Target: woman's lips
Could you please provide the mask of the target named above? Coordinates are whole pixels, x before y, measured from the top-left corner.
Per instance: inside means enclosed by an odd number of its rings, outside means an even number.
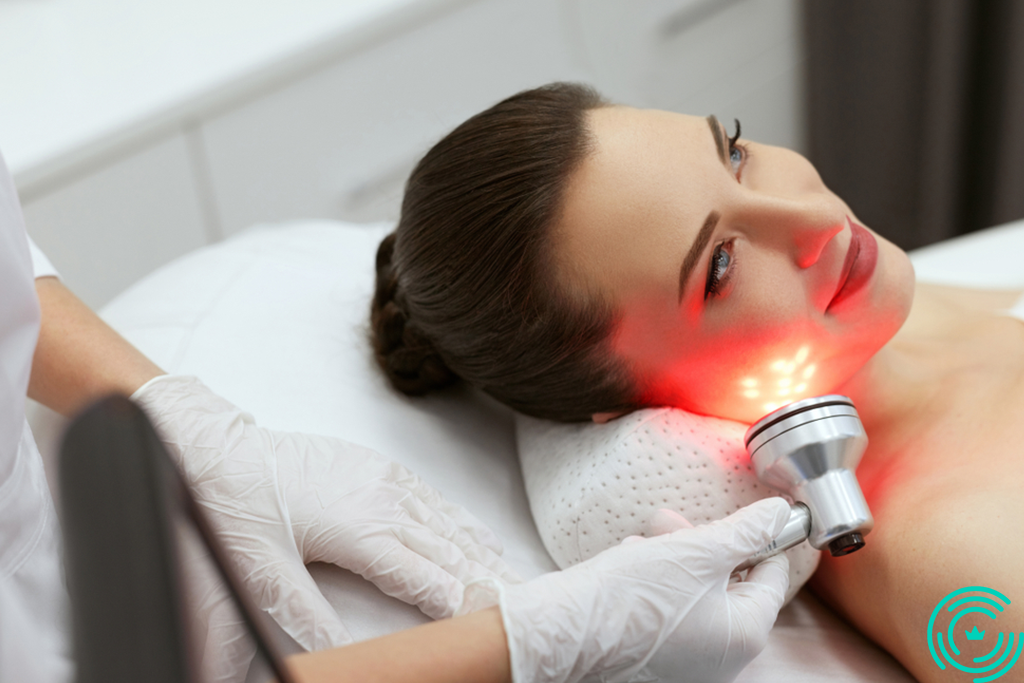
[[[865,286],[873,274],[876,266],[878,248],[876,240],[869,230],[847,218],[851,229],[851,239],[840,276],[837,290],[827,307],[827,311],[840,304]]]

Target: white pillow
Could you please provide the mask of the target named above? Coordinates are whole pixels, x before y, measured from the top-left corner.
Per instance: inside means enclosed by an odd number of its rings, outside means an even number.
[[[560,424],[517,415],[517,441],[530,507],[540,535],[551,557],[563,568],[584,560],[632,535],[643,535],[645,523],[657,509],[666,508],[679,512],[695,525],[717,520],[754,501],[779,494],[758,482],[742,441],[746,427],[738,423],[667,408],[641,410],[604,424]],[[813,574],[821,554],[806,542],[786,551],[790,561],[790,587],[786,596],[788,602]]]

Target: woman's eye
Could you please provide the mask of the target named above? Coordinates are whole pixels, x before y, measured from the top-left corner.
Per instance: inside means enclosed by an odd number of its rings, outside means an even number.
[[[718,295],[721,289],[728,280],[732,272],[729,268],[733,265],[734,257],[730,250],[731,242],[718,244],[713,251],[707,277],[704,300]]]
[[[734,173],[739,173],[744,157],[743,148],[739,146],[732,146],[730,150],[730,160]]]
[[[746,146],[738,143],[741,133],[741,125],[738,119],[734,119],[736,130],[735,134],[728,139],[729,145],[729,159],[734,173],[739,180],[743,164],[747,156],[747,150]]]

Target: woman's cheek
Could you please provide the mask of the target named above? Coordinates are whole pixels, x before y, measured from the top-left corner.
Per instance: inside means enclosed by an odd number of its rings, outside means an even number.
[[[785,404],[822,393],[822,359],[825,355],[824,345],[818,343],[808,334],[780,331],[773,334],[746,334],[718,340],[701,353],[682,358],[655,380],[655,386],[663,396],[675,396],[671,404],[699,413],[751,423]]]

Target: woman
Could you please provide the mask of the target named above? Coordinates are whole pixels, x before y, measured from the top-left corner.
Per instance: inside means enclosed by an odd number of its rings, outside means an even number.
[[[739,140],[715,120],[609,105],[587,88],[558,84],[514,96],[461,125],[427,154],[409,178],[399,226],[381,245],[372,318],[377,359],[396,387],[413,395],[463,379],[527,414],[558,420],[606,420],[639,407],[665,405],[750,423],[784,403],[819,394],[842,393],[854,398],[871,441],[857,473],[877,523],[866,550],[836,562],[825,559],[812,583],[816,592],[923,681],[951,675],[934,665],[927,644],[928,620],[934,606],[950,591],[973,584],[1024,597],[1016,567],[1024,524],[1024,471],[1019,458],[1024,419],[1024,325],[992,312],[1012,305],[1020,292],[988,294],[917,285],[906,253],[860,224],[852,210],[826,187],[807,160],[791,151]],[[1024,632],[1024,613],[1001,614],[1000,631]]]

